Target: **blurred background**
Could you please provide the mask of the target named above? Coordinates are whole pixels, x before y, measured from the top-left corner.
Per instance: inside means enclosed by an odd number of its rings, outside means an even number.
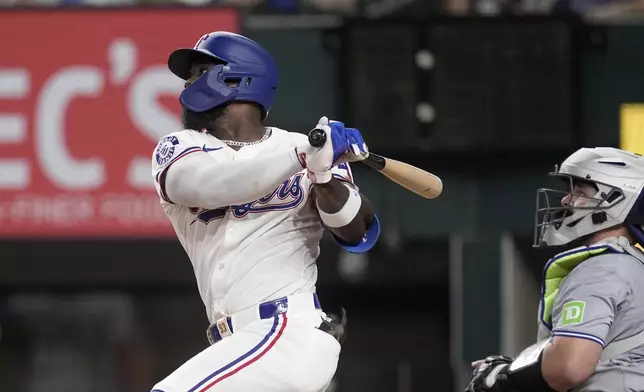
[[[166,69],[166,58],[175,47],[192,46],[203,33],[215,30],[240,31],[264,45],[278,61],[282,80],[276,105],[268,119],[268,124],[306,133],[323,114],[360,128],[372,151],[417,165],[442,177],[445,185],[443,196],[429,202],[397,186],[373,170],[354,164],[353,172],[363,192],[374,202],[384,228],[378,245],[368,255],[348,255],[325,237],[319,262],[319,293],[325,310],[337,313],[342,305],[348,310],[349,330],[336,378],[329,392],[461,392],[468,377],[470,361],[494,353],[516,354],[535,339],[540,272],[550,254],[532,249],[535,189],[549,184],[547,173],[580,146],[614,146],[644,153],[644,26],[644,0],[0,0],[0,221],[0,391],[41,392],[147,392],[157,382],[206,346],[207,321],[189,262],[161,210],[150,179],[150,156],[160,136],[181,129],[177,96],[183,84]]]

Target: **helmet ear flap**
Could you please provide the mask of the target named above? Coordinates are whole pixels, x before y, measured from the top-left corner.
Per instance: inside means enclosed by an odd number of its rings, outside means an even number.
[[[194,81],[191,85],[185,88],[180,95],[180,102],[183,107],[191,111],[199,113],[204,112],[225,103],[230,100],[237,90],[226,85],[223,79],[222,74],[227,65],[216,65]]]

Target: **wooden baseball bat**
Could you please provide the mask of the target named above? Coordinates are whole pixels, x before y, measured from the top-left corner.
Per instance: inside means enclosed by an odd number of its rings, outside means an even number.
[[[378,171],[392,181],[401,186],[427,199],[433,199],[437,197],[442,193],[443,187],[442,181],[439,177],[421,169],[403,162],[378,155],[370,152],[368,157],[361,162]],[[322,130],[318,129],[314,129],[308,134],[309,143],[315,147],[322,147],[326,141],[326,133]]]

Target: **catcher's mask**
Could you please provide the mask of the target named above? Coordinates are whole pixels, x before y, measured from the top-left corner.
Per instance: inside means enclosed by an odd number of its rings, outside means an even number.
[[[611,185],[578,177],[560,172],[559,167],[555,165],[555,170],[548,175],[560,180],[560,189],[544,188],[537,189],[534,238],[533,246],[538,247],[557,246],[557,238],[561,231],[567,232],[566,237],[570,238],[570,232],[575,230],[578,225],[601,225],[609,220],[610,209],[625,199],[621,189]],[[582,239],[585,235],[580,235],[576,240]],[[579,230],[580,234],[587,230]]]

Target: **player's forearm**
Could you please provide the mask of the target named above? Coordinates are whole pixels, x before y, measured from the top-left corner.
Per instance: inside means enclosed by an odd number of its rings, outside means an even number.
[[[284,181],[303,169],[299,161],[295,149],[289,149],[249,160],[215,163],[210,157],[200,154],[193,154],[182,159],[168,169],[171,173],[167,175],[166,191],[170,200],[174,203],[191,207],[208,208],[212,209],[251,202],[268,194],[274,190]]]
[[[353,245],[360,243],[373,219],[373,207],[369,201],[355,190],[351,190],[341,181],[335,178],[325,184],[315,184],[314,189],[316,198],[316,202],[324,223],[336,236],[348,244]],[[347,211],[347,207],[351,208],[356,203],[360,203],[356,208],[357,212],[349,212],[350,215],[342,221],[343,217],[337,217]],[[325,219],[326,215],[331,215],[331,219]],[[349,201],[350,197],[359,198]],[[347,221],[348,223],[341,225]]]

